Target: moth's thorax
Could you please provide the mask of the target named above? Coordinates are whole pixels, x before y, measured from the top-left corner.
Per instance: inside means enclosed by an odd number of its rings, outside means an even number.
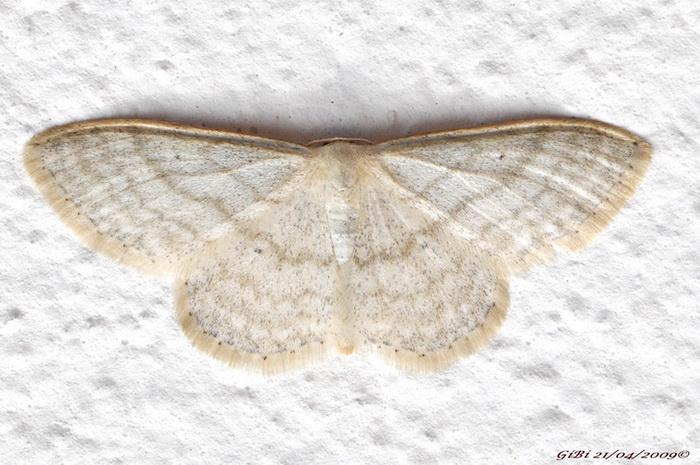
[[[319,153],[319,158],[323,159],[327,165],[329,181],[335,184],[339,187],[351,187],[356,181],[359,175],[358,171],[363,163],[367,156],[368,150],[367,146],[357,144],[343,141],[337,141],[317,149]]]
[[[326,173],[327,177],[325,186],[326,212],[336,259],[340,265],[346,263],[352,255],[355,244],[357,214],[352,198],[361,174],[363,161],[367,154],[367,146],[342,141],[338,141],[319,148],[319,157],[326,165]]]

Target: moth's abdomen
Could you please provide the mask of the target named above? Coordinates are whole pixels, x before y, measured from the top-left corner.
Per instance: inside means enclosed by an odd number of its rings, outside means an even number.
[[[326,211],[335,255],[339,265],[345,264],[352,256],[355,244],[357,213],[352,203],[351,194],[357,182],[356,165],[357,147],[352,144],[339,142],[320,149],[327,152],[328,172],[328,178],[326,188]]]

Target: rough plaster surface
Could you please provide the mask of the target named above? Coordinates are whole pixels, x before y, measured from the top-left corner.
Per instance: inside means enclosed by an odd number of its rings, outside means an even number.
[[[689,451],[690,457],[670,462],[700,463],[700,314],[697,303],[700,289],[700,157],[700,6],[694,1],[560,1],[504,2],[331,1],[169,2],[162,0],[45,2],[1,0],[0,11],[0,247],[0,463],[188,463],[387,463],[550,464],[561,450],[593,450],[590,459],[564,459],[559,463],[601,463],[595,451]],[[444,372],[426,376],[400,374],[364,356],[339,357],[309,370],[274,378],[251,377],[228,368],[191,348],[175,322],[168,281],[144,278],[101,257],[77,242],[44,202],[22,170],[21,147],[33,134],[53,125],[104,117],[142,117],[240,131],[301,142],[333,135],[381,140],[403,135],[542,116],[587,117],[626,127],[651,141],[656,153],[644,184],[606,232],[581,254],[561,254],[558,261],[512,282],[509,316],[492,345]],[[669,463],[639,458],[608,463]]]

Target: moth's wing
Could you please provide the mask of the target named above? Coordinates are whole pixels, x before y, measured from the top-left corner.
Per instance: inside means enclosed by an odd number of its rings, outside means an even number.
[[[358,216],[353,257],[341,272],[344,279],[344,294],[352,309],[347,320],[357,344],[377,353],[390,364],[402,370],[423,372],[441,369],[470,354],[490,340],[503,322],[508,305],[508,283],[497,263],[493,263],[478,249],[395,194],[373,180],[371,174],[355,193]]]
[[[306,165],[307,149],[299,145],[239,134],[139,120],[104,120],[77,123],[51,129],[36,136],[25,147],[24,157],[27,170],[53,208],[84,242],[106,255],[147,272],[169,272],[185,256],[227,233],[236,223],[265,209],[270,198],[294,189],[294,183]]]
[[[298,190],[281,202],[269,205],[265,213],[196,252],[175,285],[178,317],[183,330],[195,347],[232,366],[254,372],[270,374],[301,368],[317,360],[336,348],[338,320],[337,266],[325,209],[325,186],[315,182],[312,173]]]
[[[390,141],[367,150],[373,152],[354,200],[358,214],[354,252],[343,273],[346,296],[353,303],[350,322],[358,344],[365,345],[399,368],[411,371],[424,371],[441,368],[474,351],[490,339],[504,319],[508,304],[507,280],[510,275],[550,256],[555,245],[574,249],[584,245],[607,224],[637,186],[650,159],[650,147],[643,140],[623,130],[599,123],[568,120],[543,120],[478,129],[447,132]]]
[[[450,228],[488,256],[499,260],[512,271],[518,271],[551,257],[555,246],[571,249],[581,248],[603,229],[631,195],[643,177],[651,157],[651,147],[642,139],[623,129],[597,122],[581,120],[534,120],[480,128],[437,133],[385,142],[376,146],[377,156],[391,185],[409,202],[435,220],[449,224]]]

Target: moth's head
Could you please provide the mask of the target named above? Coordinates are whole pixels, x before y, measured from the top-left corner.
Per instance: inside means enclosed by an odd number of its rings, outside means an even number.
[[[338,144],[342,143],[358,145],[373,145],[373,143],[365,139],[359,138],[345,138],[338,137],[334,138],[327,138],[315,140],[305,145],[310,148],[315,148],[322,147],[333,144]]]

